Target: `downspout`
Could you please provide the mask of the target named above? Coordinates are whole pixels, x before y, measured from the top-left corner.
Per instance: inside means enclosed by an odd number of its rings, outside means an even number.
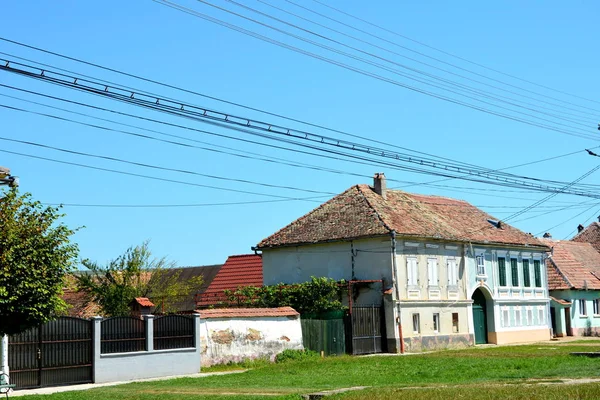
[[[392,271],[393,285],[395,289],[396,295],[396,302],[398,313],[397,322],[398,326],[398,330],[400,345],[400,353],[404,355],[404,345],[401,318],[400,293],[399,285],[396,273],[397,269],[396,254],[396,234],[395,230],[391,230],[392,258]]]

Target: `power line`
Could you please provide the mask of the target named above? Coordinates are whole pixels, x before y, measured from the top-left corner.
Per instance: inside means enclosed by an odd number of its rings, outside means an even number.
[[[571,217],[566,220],[559,223],[551,227],[541,231],[535,235],[537,236],[541,235],[554,229],[565,224],[566,223],[571,221],[581,215],[596,207],[599,204],[592,204],[592,205],[581,212]]]

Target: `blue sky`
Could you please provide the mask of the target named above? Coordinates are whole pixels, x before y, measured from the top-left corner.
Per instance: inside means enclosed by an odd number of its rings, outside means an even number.
[[[466,80],[345,38],[251,0],[242,3],[360,48],[367,48],[385,58],[483,90],[530,102],[535,108],[559,102],[559,112],[572,113],[587,121],[581,127],[591,138],[576,137],[490,115],[418,93],[269,44],[147,0],[89,2],[75,1],[48,2],[23,0],[4,4],[0,36],[202,93],[396,145],[494,169],[520,164],[597,146],[598,104],[581,98],[596,99],[599,92],[596,19],[600,6],[593,2],[420,2],[323,0],[329,4],[418,41],[494,69],[565,93],[553,91],[502,75],[369,26],[308,0],[301,4],[395,43],[484,76],[480,77],[430,59],[383,41],[378,44],[396,52],[470,77]],[[430,182],[437,178],[387,168],[303,155],[85,109],[1,87],[0,94],[14,96],[196,140],[237,149],[238,154],[253,153],[362,175],[339,175],[159,143],[3,108],[0,112],[3,130],[0,136],[155,165],[220,176],[337,194],[357,183],[370,183],[373,172],[384,172],[391,181]],[[65,207],[65,222],[72,227],[85,226],[75,235],[82,257],[104,262],[123,252],[128,247],[150,239],[152,252],[183,265],[223,263],[228,255],[251,252],[249,247],[320,204],[314,201],[284,201],[271,203],[196,207],[136,208]],[[274,198],[144,179],[3,153],[0,162],[20,177],[22,189],[44,203],[164,205],[258,201]],[[327,134],[342,136],[76,63],[1,41],[0,51],[230,113]],[[408,186],[407,191],[466,199],[501,219],[547,195],[453,180],[441,183],[452,187]],[[539,208],[516,219],[515,226],[527,232],[538,233],[563,222],[551,231],[555,238],[566,238],[579,223],[590,222],[600,213],[600,201],[560,194],[543,205],[570,209]],[[315,194],[221,181],[86,158],[4,141],[0,149],[157,177],[286,197],[309,197]],[[147,111],[0,71],[0,83],[147,117],[253,140],[246,134]],[[415,86],[425,86],[305,44],[193,0],[177,0],[182,5],[285,42]],[[520,175],[569,182],[584,174],[600,161],[582,153],[509,171]],[[0,96],[1,104],[93,123],[99,121]],[[325,20],[284,1],[265,1],[368,41],[377,40]],[[260,17],[224,0],[210,0],[215,4],[255,18]],[[527,99],[472,82],[474,78],[533,98]],[[598,172],[582,182],[596,184]]]

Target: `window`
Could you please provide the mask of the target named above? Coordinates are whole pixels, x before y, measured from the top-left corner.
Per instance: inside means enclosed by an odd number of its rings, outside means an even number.
[[[534,260],[534,271],[535,287],[542,287],[541,278],[541,264],[540,260]]]
[[[438,262],[437,258],[430,258],[427,260],[428,270],[428,285],[431,286],[437,286],[439,285],[438,274]]]
[[[522,325],[521,314],[521,310],[519,309],[515,309],[515,326],[520,326]]]
[[[413,257],[409,258],[407,258],[407,269],[408,285],[411,286],[417,286],[418,284],[418,266],[417,259]]]
[[[477,275],[481,275],[481,276],[485,275],[485,258],[484,254],[481,254],[476,256],[477,266]]]
[[[499,257],[498,260],[499,281],[499,286],[505,286],[507,285],[506,274],[506,263],[505,265],[506,259],[503,257]]]
[[[459,314],[457,313],[452,313],[452,329],[453,333],[458,333],[459,331]]]
[[[502,312],[502,323],[503,327],[510,327],[510,324],[509,313],[508,309],[504,309]]]
[[[533,311],[532,309],[528,309],[526,313],[526,325],[533,325]]]
[[[543,307],[539,307],[541,308],[538,308],[538,325],[545,325],[545,311]]]
[[[515,287],[519,286],[518,269],[518,265],[517,261],[519,261],[515,258],[511,258],[510,260],[511,266],[511,276],[512,286]]]
[[[586,305],[586,300],[584,299],[579,299],[578,301],[579,315],[582,316],[587,316]]]
[[[600,299],[597,299],[593,300],[593,314],[596,315],[600,315]]]
[[[418,313],[414,314],[412,314],[413,330],[414,333],[420,333],[420,317]]]
[[[438,313],[434,313],[433,316],[433,328],[435,333],[438,333],[440,330],[440,314]]]
[[[451,258],[447,260],[448,276],[448,285],[451,286],[457,286],[458,284],[458,272],[456,260],[457,259]]]
[[[522,261],[523,275],[523,286],[525,287],[529,287],[531,286],[530,277],[530,271],[529,260],[527,259],[523,259]]]

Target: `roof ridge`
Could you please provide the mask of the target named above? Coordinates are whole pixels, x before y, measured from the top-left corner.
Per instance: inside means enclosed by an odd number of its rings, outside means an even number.
[[[373,204],[368,200],[367,196],[363,192],[361,186],[363,185],[357,185],[358,190],[367,204],[375,213],[378,219],[383,223],[384,227],[390,231],[390,232],[394,231],[389,225],[383,218],[380,214],[379,212]],[[372,189],[369,185],[363,184],[368,187],[372,190]]]

